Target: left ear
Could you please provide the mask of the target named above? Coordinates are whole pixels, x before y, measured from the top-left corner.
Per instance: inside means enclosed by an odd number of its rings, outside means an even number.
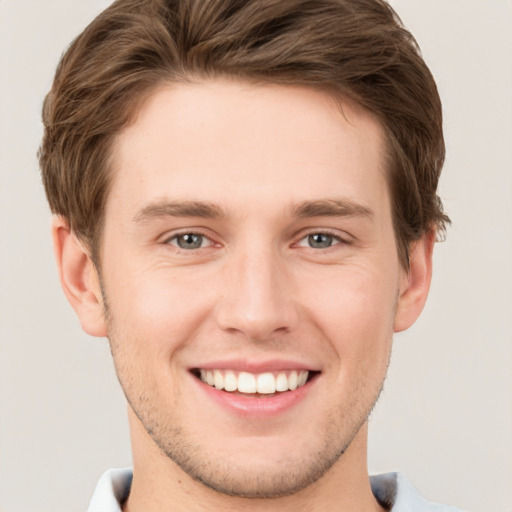
[[[394,332],[400,332],[405,330],[412,326],[419,316],[426,302],[430,286],[432,274],[432,262],[433,250],[436,238],[436,232],[434,228],[428,232],[419,240],[411,244],[409,258],[409,272],[404,271],[404,274],[401,285],[394,325]]]

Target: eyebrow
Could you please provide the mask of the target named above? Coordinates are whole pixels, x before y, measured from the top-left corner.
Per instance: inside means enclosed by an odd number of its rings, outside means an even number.
[[[172,217],[196,217],[214,219],[225,217],[224,211],[215,204],[201,201],[173,201],[163,201],[149,204],[141,209],[134,217],[134,221],[138,223],[144,222],[154,218],[171,216]]]
[[[165,217],[196,217],[210,219],[215,219],[227,217],[225,211],[215,204],[201,201],[170,201],[164,200],[157,202],[148,204],[141,209],[134,217],[135,223],[140,223],[148,221],[154,218]],[[292,206],[292,216],[300,218],[319,217],[323,216],[334,217],[373,217],[374,213],[370,208],[359,203],[345,199],[323,199],[325,200],[304,201]]]
[[[366,217],[370,218],[374,216],[373,210],[366,206],[351,200],[343,199],[328,199],[324,200],[305,201],[294,206],[292,210],[293,215],[300,218],[319,217],[323,216],[332,217]]]

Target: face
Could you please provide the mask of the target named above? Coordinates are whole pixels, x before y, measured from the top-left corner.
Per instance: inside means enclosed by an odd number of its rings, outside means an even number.
[[[114,149],[114,180],[107,204],[101,255],[103,292],[108,314],[108,331],[117,372],[130,405],[140,443],[154,443],[160,451],[192,477],[221,492],[243,496],[266,497],[290,494],[307,486],[341,461],[363,427],[382,387],[389,359],[396,311],[405,275],[398,262],[383,163],[383,134],[377,121],[364,111],[345,102],[343,108],[318,91],[295,87],[250,85],[242,82],[211,81],[192,85],[173,84],[154,93],[143,106],[135,122],[120,135]]]

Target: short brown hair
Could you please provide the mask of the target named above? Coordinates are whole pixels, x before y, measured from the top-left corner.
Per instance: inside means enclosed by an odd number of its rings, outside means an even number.
[[[382,0],[117,0],[94,20],[70,46],[59,64],[53,85],[43,106],[44,137],[39,155],[45,189],[52,212],[64,217],[73,231],[97,254],[111,177],[109,160],[114,139],[131,121],[144,98],[162,83],[205,79],[226,75],[265,83],[290,84],[321,88],[355,101],[373,113],[382,124],[387,140],[388,176],[396,241],[401,263],[407,268],[409,244],[433,228],[443,232],[447,219],[436,191],[444,156],[441,103],[433,77],[421,57],[417,44],[391,7]]]

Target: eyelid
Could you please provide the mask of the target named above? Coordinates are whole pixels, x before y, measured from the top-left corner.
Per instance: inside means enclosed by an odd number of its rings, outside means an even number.
[[[186,235],[188,234],[200,236],[209,241],[209,245],[195,250],[204,249],[218,244],[211,236],[207,234],[200,228],[184,228],[171,232],[173,233],[166,233],[165,236],[161,237],[161,243],[164,245],[171,245],[177,249],[185,251],[190,251],[190,249],[186,250],[181,248],[177,245],[171,243],[171,241],[176,239],[180,236]]]
[[[352,243],[352,237],[348,234],[344,232],[340,234],[340,231],[329,228],[313,228],[302,231],[297,235],[296,240],[293,245],[298,246],[311,235],[318,234],[323,234],[331,236],[337,241],[333,246],[341,244],[348,244]],[[192,227],[194,228],[185,228],[176,230],[171,233],[167,233],[160,238],[160,243],[164,245],[171,245],[180,250],[185,250],[174,244],[170,242],[180,236],[188,234],[197,235],[202,237],[209,241],[207,247],[202,247],[199,249],[204,249],[211,246],[220,245],[211,235],[206,233],[204,229]]]
[[[317,234],[322,234],[330,236],[337,241],[336,243],[326,249],[342,244],[349,245],[352,241],[351,237],[346,233],[341,233],[337,230],[335,230],[328,228],[316,228],[312,229],[308,229],[306,232],[301,232],[296,241],[294,245],[302,247],[306,247],[306,245],[301,245],[300,243],[307,239],[309,236]]]

